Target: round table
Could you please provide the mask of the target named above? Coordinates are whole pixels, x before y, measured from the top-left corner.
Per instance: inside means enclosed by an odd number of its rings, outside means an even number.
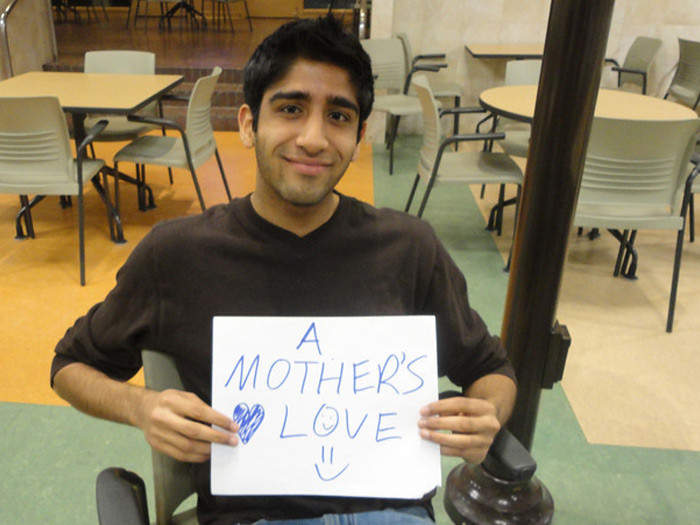
[[[687,107],[667,100],[620,90],[600,89],[597,100],[595,111],[596,117],[638,120],[682,120],[699,117],[694,111]],[[498,115],[522,122],[532,122],[534,114],[537,91],[537,85],[518,85],[491,88],[481,93],[479,100],[482,107]]]

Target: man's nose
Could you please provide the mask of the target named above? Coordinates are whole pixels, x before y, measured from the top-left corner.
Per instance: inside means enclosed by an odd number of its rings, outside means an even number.
[[[324,120],[321,115],[316,115],[312,114],[305,120],[297,137],[297,146],[303,149],[310,154],[315,154],[325,149],[328,145],[328,140],[326,136]]]

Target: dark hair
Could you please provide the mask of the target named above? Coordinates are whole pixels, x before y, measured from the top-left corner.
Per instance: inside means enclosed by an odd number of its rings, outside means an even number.
[[[362,124],[370,114],[374,98],[374,82],[369,57],[356,37],[343,31],[340,23],[331,16],[321,18],[296,20],[285,24],[263,41],[254,52],[245,67],[244,82],[244,92],[245,102],[251,109],[253,120],[253,130],[257,131],[257,123],[264,92],[271,85],[285,76],[296,61],[302,59],[331,64],[347,71],[356,94],[359,107],[359,116],[358,141]]]

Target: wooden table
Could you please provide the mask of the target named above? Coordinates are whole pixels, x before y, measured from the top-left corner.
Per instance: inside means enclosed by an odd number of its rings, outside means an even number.
[[[78,146],[85,136],[84,122],[87,114],[116,115],[127,115],[132,114],[159,98],[183,81],[183,77],[179,75],[138,75],[95,73],[57,72],[30,72],[0,81],[0,97],[57,96],[64,112],[72,114],[74,140]],[[123,230],[119,213],[117,199],[113,215],[117,229],[115,242],[124,242]],[[138,182],[134,179],[107,167],[112,175],[132,183]],[[103,199],[107,198],[102,187],[98,187]]]
[[[598,95],[594,116],[599,117],[635,120],[684,120],[690,118],[697,118],[697,114],[689,108],[667,100],[620,90],[600,89]],[[488,89],[480,94],[479,101],[484,108],[498,115],[523,122],[532,122],[534,116],[537,91],[537,85],[519,85],[517,86],[504,86]]]
[[[475,58],[482,59],[542,59],[544,51],[544,44],[476,44],[466,44],[465,48],[468,53]]]

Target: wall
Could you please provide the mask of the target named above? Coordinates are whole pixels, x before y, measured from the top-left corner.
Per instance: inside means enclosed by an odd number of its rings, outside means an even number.
[[[503,83],[505,62],[501,60],[477,60],[468,55],[464,48],[465,43],[525,43],[544,42],[551,0],[400,0],[372,0],[372,38],[385,38],[401,32],[408,34],[414,54],[436,52],[446,52],[449,67],[440,73],[445,80],[461,82],[466,92],[462,105],[475,105],[478,101],[478,94],[485,89]],[[663,96],[671,79],[678,56],[677,37],[700,41],[700,9],[696,0],[616,0],[606,56],[616,58],[621,62],[635,37],[641,35],[653,36],[663,39],[663,45],[651,68],[648,86],[648,95]],[[616,76],[606,67],[602,81],[603,88],[616,85]]]
[[[41,70],[42,65],[53,60],[54,50],[52,15],[50,4],[50,0],[20,0],[7,19],[7,31],[11,55],[11,62],[14,75],[34,70]],[[0,45],[0,80],[9,76],[6,66],[6,57],[1,43]],[[10,4],[12,0],[0,0],[0,14]]]

